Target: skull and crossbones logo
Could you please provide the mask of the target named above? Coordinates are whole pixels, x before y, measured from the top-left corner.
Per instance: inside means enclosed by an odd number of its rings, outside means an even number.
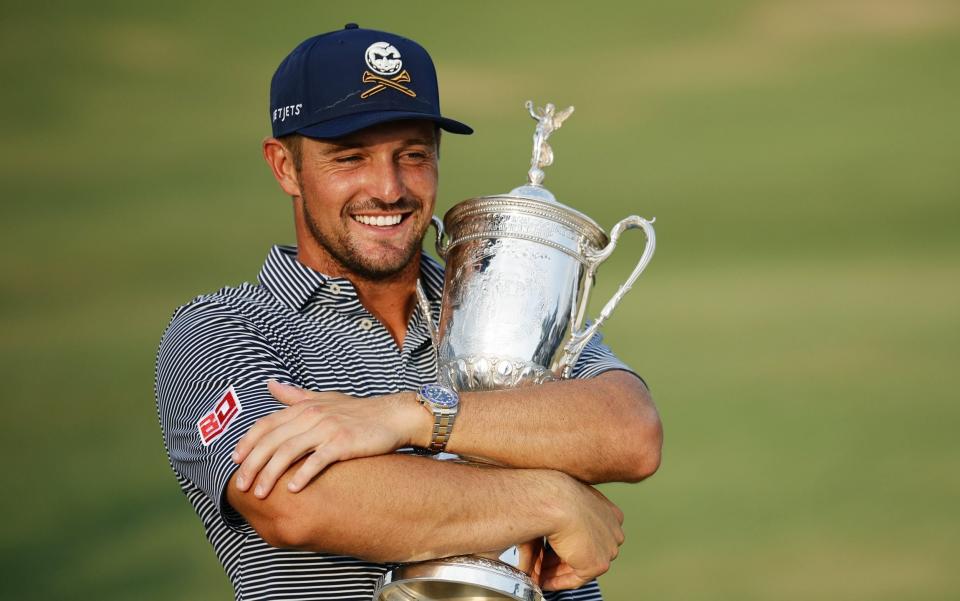
[[[363,83],[372,83],[377,84],[361,93],[361,98],[365,99],[386,89],[391,88],[412,97],[416,97],[416,93],[402,84],[412,81],[409,74],[406,70],[401,70],[403,65],[400,53],[394,45],[382,41],[371,44],[365,51],[365,61],[370,70],[363,73],[362,79]]]
[[[390,76],[399,72],[402,67],[402,62],[400,54],[396,47],[386,42],[381,41],[371,45],[366,49],[365,56],[366,62],[369,68],[377,74],[384,76]]]

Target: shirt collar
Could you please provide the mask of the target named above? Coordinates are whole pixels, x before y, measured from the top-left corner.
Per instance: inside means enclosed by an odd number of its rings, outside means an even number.
[[[301,311],[309,300],[316,294],[336,284],[340,286],[339,295],[342,298],[346,296],[356,300],[356,293],[351,283],[345,279],[328,276],[306,266],[297,261],[297,247],[276,245],[270,250],[259,275],[259,281],[264,287],[283,303],[295,311]],[[425,293],[432,305],[438,305],[441,299],[444,279],[443,267],[433,258],[424,253],[421,256],[421,281]]]
[[[317,290],[325,284],[329,277],[304,265],[297,260],[297,251],[296,247],[273,245],[259,274],[259,281],[264,287],[282,302],[296,311],[300,311]]]

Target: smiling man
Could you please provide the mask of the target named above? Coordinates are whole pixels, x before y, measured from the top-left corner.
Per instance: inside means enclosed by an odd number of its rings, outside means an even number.
[[[589,484],[611,481],[638,481],[655,472],[660,460],[661,425],[645,385],[597,339],[588,346],[574,368],[574,379],[520,390],[457,394],[436,384],[436,358],[415,291],[423,286],[434,321],[439,316],[443,268],[420,251],[436,201],[440,130],[469,135],[469,126],[441,116],[435,71],[427,51],[408,38],[352,26],[303,41],[280,65],[271,84],[272,136],[263,142],[264,157],[284,193],[292,198],[297,247],[274,246],[260,272],[259,281],[201,296],[175,312],[158,351],[156,393],[164,441],[178,482],[196,510],[239,599],[370,599],[377,579],[393,563],[491,551],[542,536],[550,542],[539,577],[549,599],[600,599],[595,577],[608,569],[623,541],[622,512]],[[481,469],[421,456],[443,450],[490,459],[506,467]]]

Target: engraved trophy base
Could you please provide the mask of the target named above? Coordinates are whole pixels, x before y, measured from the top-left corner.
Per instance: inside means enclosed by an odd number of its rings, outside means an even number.
[[[539,587],[524,573],[502,562],[477,556],[459,556],[403,565],[384,574],[379,580],[373,597],[374,601],[542,601],[543,597]]]

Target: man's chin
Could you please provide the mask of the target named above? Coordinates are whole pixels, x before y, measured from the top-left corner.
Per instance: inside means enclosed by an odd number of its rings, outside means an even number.
[[[371,280],[380,279],[389,279],[400,275],[408,268],[417,255],[416,251],[409,253],[404,253],[403,258],[398,258],[397,253],[389,256],[378,256],[374,253],[366,254],[356,254],[343,263],[348,270],[365,279]]]

